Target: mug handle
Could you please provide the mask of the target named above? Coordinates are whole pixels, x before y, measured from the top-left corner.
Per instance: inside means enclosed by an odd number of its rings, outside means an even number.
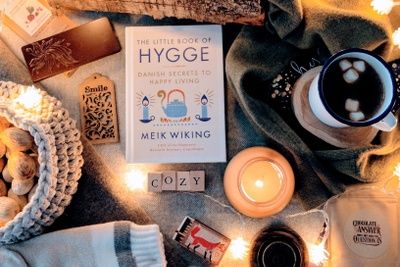
[[[380,121],[372,125],[374,127],[382,131],[388,132],[392,130],[396,127],[397,121],[396,117],[394,116],[392,112],[389,112],[385,118],[384,118]]]

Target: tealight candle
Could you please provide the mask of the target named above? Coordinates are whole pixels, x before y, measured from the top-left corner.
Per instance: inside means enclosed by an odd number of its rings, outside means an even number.
[[[244,150],[237,154],[229,163],[225,172],[224,179],[224,187],[226,196],[232,205],[240,212],[248,216],[258,218],[272,215],[282,210],[289,202],[293,194],[294,188],[294,175],[289,163],[281,154],[271,149],[263,147],[253,147]]]

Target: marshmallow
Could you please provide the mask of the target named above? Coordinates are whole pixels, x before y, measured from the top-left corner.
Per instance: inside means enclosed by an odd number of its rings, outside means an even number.
[[[359,76],[358,72],[354,69],[350,68],[352,69],[347,70],[343,75],[343,79],[347,82],[345,83],[351,84],[357,81],[359,77]]]
[[[360,121],[365,119],[365,116],[363,112],[359,111],[357,112],[350,112],[350,115],[349,116],[351,120],[356,121]]]
[[[345,109],[350,112],[355,112],[359,111],[359,101],[357,100],[352,99],[348,98],[347,100],[346,98],[345,105]]]
[[[358,71],[362,73],[363,72],[366,70],[366,65],[364,61],[362,60],[357,61],[353,62],[353,67]]]
[[[340,61],[339,64],[339,65],[343,72],[344,71],[345,71],[353,66],[352,65],[347,59],[344,59]]]

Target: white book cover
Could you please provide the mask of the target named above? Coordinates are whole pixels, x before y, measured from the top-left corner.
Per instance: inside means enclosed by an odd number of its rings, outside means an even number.
[[[128,163],[181,163],[222,162],[226,161],[223,57],[222,44],[222,28],[218,25],[196,25],[192,26],[137,26],[127,27],[125,32],[126,44],[126,157]]]

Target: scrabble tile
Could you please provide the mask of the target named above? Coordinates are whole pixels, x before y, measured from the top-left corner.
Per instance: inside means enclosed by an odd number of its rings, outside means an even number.
[[[190,172],[188,171],[178,171],[177,174],[177,190],[180,191],[190,191]]]
[[[162,190],[162,173],[150,173],[152,172],[148,173],[148,192],[161,192]]]
[[[190,171],[190,191],[205,191],[205,171],[201,170],[198,170],[194,171]]]
[[[162,190],[165,191],[173,191],[177,190],[177,185],[176,172],[174,171],[166,171],[162,173]]]

